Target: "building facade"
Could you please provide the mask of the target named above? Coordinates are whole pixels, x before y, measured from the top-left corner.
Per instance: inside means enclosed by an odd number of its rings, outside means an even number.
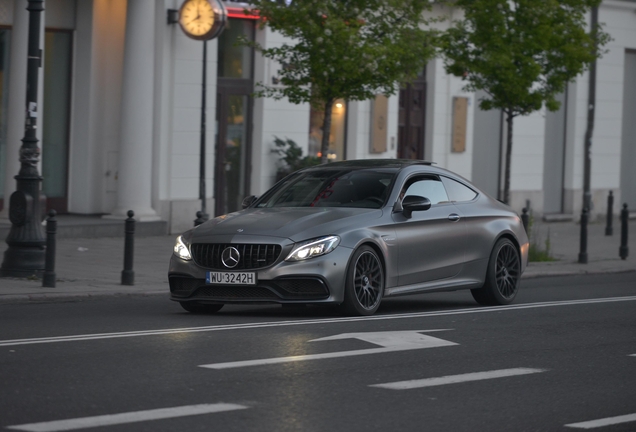
[[[257,83],[277,84],[277,65],[234,43],[240,35],[269,47],[284,43],[284,39],[243,16],[241,4],[226,2],[231,17],[221,37],[205,43],[189,39],[168,17],[168,10],[180,8],[181,0],[46,0],[42,33],[43,60],[40,81],[40,130],[42,188],[48,207],[66,213],[122,218],[132,208],[138,220],[166,220],[172,234],[190,228],[200,208],[202,129],[203,57],[206,49],[206,86],[204,181],[207,212],[213,216],[237,210],[244,196],[261,194],[275,182],[280,157],[273,152],[275,138],[294,140],[309,155],[317,155],[322,114],[307,105],[251,97]],[[442,59],[432,59],[420,76],[392,97],[361,102],[339,101],[334,106],[329,160],[372,158],[423,158],[463,175],[492,196],[499,196],[503,183],[505,122],[499,111],[481,111],[477,106],[481,94],[464,92],[462,81],[445,73]],[[607,195],[611,189],[617,201],[636,209],[636,114],[636,1],[605,0],[599,9],[599,20],[613,39],[598,63],[596,117],[592,149],[592,214],[604,215]],[[559,112],[542,111],[515,119],[511,174],[511,205],[518,211],[529,204],[535,215],[562,215],[577,218],[582,204],[584,137],[587,124],[588,73],[579,76],[560,97],[563,103]],[[14,177],[19,169],[18,153],[24,130],[28,17],[27,0],[0,0],[0,219],[7,220],[7,198],[15,189]],[[434,10],[459,17],[460,10]]]

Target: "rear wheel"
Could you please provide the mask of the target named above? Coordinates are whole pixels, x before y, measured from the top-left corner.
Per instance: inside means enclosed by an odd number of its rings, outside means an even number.
[[[480,288],[471,290],[473,297],[479,304],[486,305],[503,305],[510,304],[516,296],[518,291],[521,272],[521,263],[518,251],[510,239],[502,238],[495,245],[491,253],[484,285]]]
[[[354,315],[371,315],[376,312],[380,304],[384,291],[384,273],[381,261],[374,249],[368,246],[362,246],[354,252],[347,271],[345,286],[345,297],[343,305],[347,313]]]
[[[224,305],[222,304],[203,304],[195,302],[180,302],[181,307],[185,310],[191,313],[199,314],[214,313],[219,311]]]

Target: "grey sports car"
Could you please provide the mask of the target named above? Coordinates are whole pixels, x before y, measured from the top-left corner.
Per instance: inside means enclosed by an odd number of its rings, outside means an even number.
[[[393,160],[357,160],[333,163],[300,170],[286,177],[261,196],[245,198],[241,211],[217,217],[177,237],[169,269],[171,299],[180,303],[185,310],[192,312],[217,312],[225,303],[339,303],[348,314],[372,315],[385,297],[433,291],[469,289],[477,302],[484,305],[500,305],[512,302],[518,291],[520,277],[526,266],[528,257],[528,238],[518,215],[509,207],[490,197],[461,177],[424,161]]]

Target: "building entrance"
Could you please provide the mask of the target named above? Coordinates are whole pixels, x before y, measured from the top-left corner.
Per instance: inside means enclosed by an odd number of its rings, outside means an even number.
[[[398,139],[398,158],[405,159],[424,159],[424,144],[426,93],[426,70],[413,81],[400,89],[399,98]]]
[[[236,43],[242,36],[249,40],[254,40],[254,21],[230,18],[218,41],[218,66],[215,155],[214,188],[215,216],[239,210],[243,199],[249,194],[251,155],[252,106],[253,78],[253,49]]]
[[[217,125],[215,171],[215,216],[239,210],[243,199],[249,192],[250,171],[251,139],[251,100],[252,84],[250,80],[232,80],[228,82],[219,78],[217,98]]]

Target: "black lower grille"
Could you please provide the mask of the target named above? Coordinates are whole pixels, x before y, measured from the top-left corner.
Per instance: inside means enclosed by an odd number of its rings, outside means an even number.
[[[199,286],[205,285],[205,279],[197,279],[189,277],[177,276],[170,276],[169,279],[170,290],[172,294],[183,296],[187,296],[195,289]]]
[[[303,296],[328,296],[328,290],[324,283],[319,279],[312,279],[308,278],[306,279],[281,279],[273,281],[286,295],[302,297]]]
[[[282,248],[280,245],[272,244],[218,244],[196,243],[191,246],[191,250],[194,261],[200,266],[206,268],[220,270],[229,270],[223,263],[221,257],[224,250],[229,247],[236,248],[240,255],[239,261],[237,265],[230,270],[234,271],[256,269],[267,267],[275,263],[281,254]]]
[[[194,297],[203,297],[211,299],[226,299],[230,300],[235,299],[240,299],[244,300],[249,299],[255,299],[259,300],[266,299],[278,299],[277,295],[268,289],[263,287],[243,287],[221,286],[206,286],[198,289],[194,295]]]
[[[207,285],[204,279],[198,279],[185,276],[169,276],[170,291],[175,298],[185,298],[203,300],[230,301],[289,300],[318,300],[328,298],[329,290],[322,280],[315,278],[285,279],[277,279],[269,281],[259,281],[257,286]]]

